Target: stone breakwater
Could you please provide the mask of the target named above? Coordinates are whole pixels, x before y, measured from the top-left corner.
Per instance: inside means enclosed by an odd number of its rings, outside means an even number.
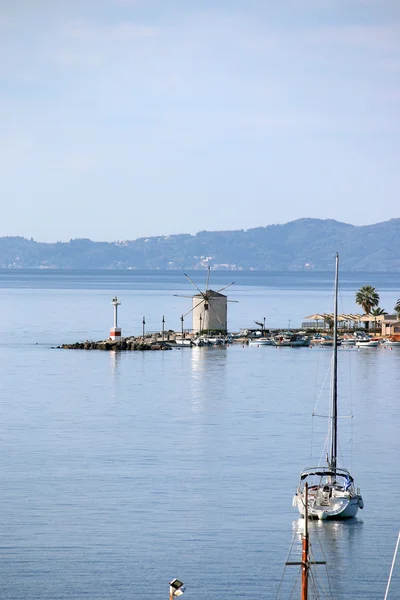
[[[77,342],[68,344],[62,344],[61,346],[57,346],[58,349],[72,349],[114,351],[131,351],[164,350],[171,350],[171,347],[162,341],[150,341],[134,338],[122,338],[121,340],[115,341],[110,340]]]

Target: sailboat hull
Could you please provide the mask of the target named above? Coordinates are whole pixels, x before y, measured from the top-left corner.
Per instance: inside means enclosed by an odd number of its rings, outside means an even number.
[[[322,520],[335,519],[346,519],[353,518],[357,515],[359,508],[363,508],[363,502],[361,496],[358,495],[351,497],[346,496],[333,498],[328,505],[320,505],[314,498],[310,497],[308,505],[308,514],[309,518]],[[297,493],[294,497],[293,503],[297,508],[303,518],[305,513],[304,496],[302,493]]]

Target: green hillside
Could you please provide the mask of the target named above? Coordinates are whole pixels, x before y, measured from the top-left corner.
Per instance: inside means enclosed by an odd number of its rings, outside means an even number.
[[[75,239],[65,243],[43,243],[19,237],[0,237],[0,268],[147,269],[198,269],[210,264],[213,268],[235,270],[257,270],[280,271],[310,270],[331,271],[333,253],[340,252],[342,269],[349,271],[400,271],[400,218],[368,226],[356,226],[335,221],[304,218],[281,225],[272,225],[245,230],[229,231],[202,231],[195,235],[183,234],[113,242],[94,242],[88,239]]]

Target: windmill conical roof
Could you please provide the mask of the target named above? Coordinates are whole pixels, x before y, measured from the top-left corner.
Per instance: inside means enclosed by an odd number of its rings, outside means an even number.
[[[226,297],[226,296],[218,292],[217,292],[210,289],[208,291],[207,289],[204,293],[200,293],[193,296],[193,297],[198,298],[196,297],[201,298],[205,296],[210,297]]]

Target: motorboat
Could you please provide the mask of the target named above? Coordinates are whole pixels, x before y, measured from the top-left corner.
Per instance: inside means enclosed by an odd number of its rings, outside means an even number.
[[[385,339],[384,341],[383,339],[382,345],[386,346],[395,347],[400,347],[400,340],[395,340]]]
[[[363,500],[359,489],[355,485],[354,479],[347,469],[338,466],[338,408],[337,385],[337,330],[338,278],[339,256],[336,253],[335,284],[334,320],[333,348],[331,397],[330,424],[328,430],[330,451],[327,456],[327,465],[310,468],[301,471],[299,484],[293,499],[293,504],[303,517],[308,512],[308,517],[322,520],[329,519],[342,519],[355,517],[359,508],[364,508]]]
[[[310,338],[306,335],[298,334],[291,332],[281,332],[272,339],[272,345],[279,347],[306,347],[310,346]]]
[[[174,342],[167,342],[167,346],[168,345],[173,348],[174,348],[181,347],[179,348],[187,347],[191,347],[192,345],[192,340],[190,339],[181,339],[177,338]]]
[[[359,339],[355,342],[355,346],[359,348],[375,348],[379,346],[380,342],[381,341],[369,338],[362,338],[364,339]]]
[[[343,346],[355,346],[356,342],[356,340],[353,336],[353,338],[348,337],[344,337],[343,339],[342,337],[341,344]]]
[[[331,338],[322,338],[320,343],[320,347],[333,347],[333,339]],[[342,342],[342,341],[338,339],[337,342],[337,346],[340,346]]]
[[[263,337],[259,337],[261,338],[253,338],[249,340],[249,345],[264,346],[269,345],[273,345],[273,342],[271,338]]]
[[[221,337],[209,337],[207,338],[209,346],[210,345],[220,345],[225,344],[225,339]]]
[[[207,340],[201,337],[197,337],[192,339],[192,344],[199,347],[203,347],[204,346],[209,345]]]
[[[222,337],[212,337],[204,335],[205,336],[199,336],[193,339],[192,343],[197,346],[211,346],[222,345],[226,343],[228,343],[227,340]]]

